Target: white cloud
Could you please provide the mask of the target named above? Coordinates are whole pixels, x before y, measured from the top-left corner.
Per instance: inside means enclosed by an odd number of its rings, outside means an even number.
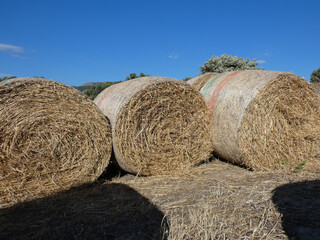
[[[256,63],[261,64],[267,63],[266,62],[266,60],[257,60]]]
[[[17,54],[12,54],[9,56],[16,58],[22,59],[26,59],[28,58]]]
[[[6,44],[0,43],[0,51],[9,51],[19,53],[24,52],[24,49],[22,47]]]
[[[170,54],[168,57],[171,59],[176,59],[180,56],[178,54],[174,53]]]
[[[4,73],[0,73],[0,78],[9,77],[14,75]]]

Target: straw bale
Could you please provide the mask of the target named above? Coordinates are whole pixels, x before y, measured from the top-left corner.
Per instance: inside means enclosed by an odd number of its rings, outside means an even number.
[[[200,93],[183,81],[168,78],[158,77],[143,77],[114,85],[106,89],[96,97],[94,101],[102,111],[110,120],[112,128],[113,141],[113,145],[115,156],[120,167],[124,170],[132,173],[144,175],[171,173],[185,169],[207,159],[210,155],[211,149],[209,118],[208,111],[204,100]]]
[[[203,86],[214,76],[218,74],[219,73],[212,72],[208,72],[197,76],[196,77],[189,80],[186,82],[189,84],[197,90],[200,91]]]
[[[320,160],[320,111],[319,107],[320,100],[308,82],[294,74],[274,71],[254,70],[239,71],[223,73],[213,77],[201,90],[210,111],[213,147],[217,155],[229,161],[244,165],[250,168],[258,170],[276,169],[284,165],[294,167],[306,160],[309,167],[315,165],[319,166]]]
[[[315,90],[318,95],[320,95],[320,82],[314,82],[310,84],[312,85],[312,86]]]
[[[80,184],[93,181],[103,172],[110,160],[112,145],[110,124],[97,106],[78,91],[61,83],[49,80],[37,78],[23,78],[0,83],[0,206],[45,195]]]

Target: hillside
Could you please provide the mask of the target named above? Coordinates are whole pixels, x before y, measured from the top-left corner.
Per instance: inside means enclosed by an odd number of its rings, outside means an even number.
[[[105,82],[88,82],[81,85],[82,86],[95,86],[103,84]]]
[[[93,87],[101,85],[105,83],[106,82],[89,82],[85,83],[79,86],[71,86],[74,88],[82,92]]]

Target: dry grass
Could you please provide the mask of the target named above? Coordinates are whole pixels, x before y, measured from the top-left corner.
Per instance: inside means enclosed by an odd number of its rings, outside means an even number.
[[[320,95],[320,82],[313,82],[315,83],[311,83],[311,85],[315,90],[318,95]]]
[[[127,81],[113,86],[111,89],[107,89],[98,96],[95,101],[110,120],[113,127],[113,143],[116,159],[121,167],[128,172],[137,173],[144,175],[159,174],[163,174],[187,169],[196,164],[209,158],[212,149],[210,140],[209,121],[208,111],[205,102],[199,92],[187,84],[181,81],[167,78],[153,77],[147,77]]]
[[[125,183],[139,192],[162,210],[169,220],[169,239],[270,239],[288,239],[288,236],[300,236],[294,231],[304,227],[312,229],[314,234],[320,234],[317,230],[319,226],[320,214],[319,210],[320,204],[318,197],[320,190],[319,171],[312,172],[303,170],[297,173],[280,171],[272,172],[251,172],[233,165],[215,160],[211,163],[203,165],[189,172],[188,176],[169,176],[125,179],[117,179],[113,182]],[[296,209],[288,204],[283,207],[282,201],[292,202],[299,205],[304,204],[292,220],[292,213]],[[304,185],[290,188],[290,186],[301,181],[307,181]],[[308,211],[314,211],[314,219],[308,219],[310,215]],[[298,195],[297,192],[304,192],[306,199]],[[295,223],[294,228],[288,226],[291,222]]]
[[[23,203],[10,208],[0,209],[0,238],[21,239],[37,239],[41,238],[50,239],[86,239],[90,238],[99,239],[162,239],[183,240],[202,239],[206,240],[221,239],[320,239],[320,198],[320,172],[302,170],[298,172],[283,171],[265,172],[253,172],[228,163],[213,161],[192,169],[186,174],[162,176],[139,177],[127,174],[109,181],[79,187],[45,198]]]
[[[108,164],[111,153],[111,128],[104,116],[94,104],[78,91],[61,83],[42,79],[31,78],[0,84],[0,206],[46,195],[77,185],[93,181],[102,173]]]
[[[308,82],[294,74],[272,71],[248,70],[224,73],[213,77],[201,90],[207,102],[211,118],[213,147],[217,155],[229,161],[244,165],[256,170],[268,170],[288,167],[293,168],[307,161],[306,167],[320,167],[320,98],[316,95]]]

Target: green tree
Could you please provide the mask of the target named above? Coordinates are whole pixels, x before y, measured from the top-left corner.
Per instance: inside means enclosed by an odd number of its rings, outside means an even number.
[[[185,78],[181,80],[183,81],[187,81],[191,79],[191,77],[185,77]]]
[[[217,56],[213,56],[206,62],[202,66],[201,64],[200,69],[202,73],[211,72],[215,72],[219,73],[231,71],[241,70],[245,70],[262,69],[261,67],[257,67],[258,63],[257,64],[256,59],[253,59],[253,61],[251,61],[247,58],[243,58],[224,54],[219,57]]]
[[[91,100],[94,100],[98,94],[104,90],[104,89],[109,87],[113,85],[124,81],[118,81],[116,82],[106,82],[102,84],[90,87],[90,88],[84,90],[83,93],[88,96]],[[140,77],[143,77],[150,76],[143,73],[139,73],[141,74],[138,76],[137,77],[136,73],[130,73],[129,76],[126,77],[125,81],[127,80],[131,80]]]
[[[311,75],[310,82],[320,82],[320,68],[317,68],[319,69],[313,71]]]
[[[16,76],[9,76],[11,77],[6,77],[0,78],[0,82],[11,79],[16,78]]]
[[[146,77],[151,75],[148,75],[141,72],[140,75],[138,75],[135,73],[130,73],[129,76],[127,76],[125,80],[128,81],[126,80],[130,80],[141,77]]]
[[[131,73],[129,74],[130,78],[130,79],[134,79],[138,77],[137,76],[136,73]]]
[[[92,100],[94,100],[98,94],[104,90],[104,89],[109,87],[115,84],[122,82],[123,81],[118,81],[116,82],[106,82],[100,85],[90,87],[90,88],[83,91],[83,93],[87,96]]]

